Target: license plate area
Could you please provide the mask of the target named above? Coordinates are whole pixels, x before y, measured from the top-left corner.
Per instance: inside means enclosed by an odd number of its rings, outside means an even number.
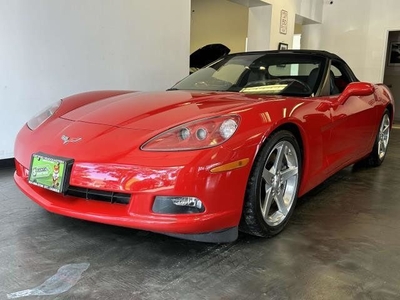
[[[42,153],[36,153],[32,154],[28,180],[29,183],[58,193],[64,193],[68,187],[71,169],[72,169],[73,159],[66,158],[49,155]]]

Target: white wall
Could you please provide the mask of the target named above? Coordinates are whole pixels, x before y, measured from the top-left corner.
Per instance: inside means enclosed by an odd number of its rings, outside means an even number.
[[[400,0],[384,0],[380,1],[370,0],[363,0],[361,5],[359,0],[353,0],[339,1],[335,0],[331,6],[327,0],[323,6],[323,19],[321,25],[307,25],[303,26],[302,46],[308,48],[314,48],[314,46],[336,53],[348,62],[360,80],[375,82],[382,82],[383,80],[387,38],[388,30],[400,30],[400,20],[399,16],[400,6]]]
[[[0,159],[13,157],[13,147],[14,139],[20,127],[35,113],[43,107],[65,96],[84,91],[100,89],[158,90],[168,88],[188,73],[189,66],[190,24],[190,1],[186,0],[100,0],[83,0],[79,1],[63,0],[38,0],[34,1],[20,0],[0,0]]]

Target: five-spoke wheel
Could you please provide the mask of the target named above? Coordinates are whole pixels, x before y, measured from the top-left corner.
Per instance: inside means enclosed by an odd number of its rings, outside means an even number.
[[[265,222],[272,227],[278,225],[286,218],[294,200],[298,183],[298,163],[298,159],[296,151],[291,143],[287,141],[280,141],[271,150],[265,163],[261,179],[262,180],[260,196],[260,202],[261,212]]]
[[[382,119],[382,120],[379,131],[378,138],[378,155],[381,160],[385,157],[389,141],[390,133],[390,119],[388,115],[389,114],[385,114]]]

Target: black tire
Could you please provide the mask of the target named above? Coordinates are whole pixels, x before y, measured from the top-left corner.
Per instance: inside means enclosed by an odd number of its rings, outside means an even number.
[[[296,204],[298,191],[301,177],[301,167],[302,163],[300,147],[294,135],[290,131],[282,130],[271,134],[265,142],[263,146],[257,155],[252,168],[247,185],[241,221],[239,226],[240,230],[249,234],[262,237],[271,237],[281,232],[288,222],[292,214]],[[282,149],[290,149],[282,160],[282,166],[286,160],[287,169],[282,169],[282,174],[289,169],[289,160],[297,158],[297,174],[291,182],[295,183],[295,187],[291,188],[293,199],[286,215],[279,224],[272,226],[264,219],[261,206],[264,196],[267,195],[266,189],[267,185],[267,181],[263,177],[263,171],[268,169],[268,164],[272,156],[277,150],[278,145],[289,145],[290,143],[291,147],[287,146],[283,146]],[[270,190],[278,190],[285,195],[288,187],[287,180],[282,190],[279,182],[278,187],[272,184]],[[279,209],[278,201],[273,197],[270,203],[272,203],[267,210],[266,217],[268,220],[268,214],[274,204]],[[270,182],[276,182],[275,175]],[[292,155],[293,149],[296,155]]]
[[[367,167],[376,167],[380,166],[383,162],[386,156],[388,145],[388,143],[385,148],[384,153],[382,153],[379,147],[379,144],[381,140],[381,134],[382,126],[386,125],[385,124],[383,124],[389,122],[389,127],[390,125],[390,116],[389,111],[386,109],[381,119],[373,148],[372,152],[369,155],[369,156],[364,159],[360,162],[357,164]],[[390,126],[389,128],[387,132],[388,132],[388,141],[389,143],[390,131]]]

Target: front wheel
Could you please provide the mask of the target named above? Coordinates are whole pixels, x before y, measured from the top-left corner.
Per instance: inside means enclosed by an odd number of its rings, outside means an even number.
[[[256,236],[270,237],[278,233],[284,228],[293,212],[296,203],[301,171],[301,154],[299,145],[294,135],[290,131],[282,130],[271,135],[266,142],[256,157],[249,179],[247,186],[240,228],[243,231]]]

